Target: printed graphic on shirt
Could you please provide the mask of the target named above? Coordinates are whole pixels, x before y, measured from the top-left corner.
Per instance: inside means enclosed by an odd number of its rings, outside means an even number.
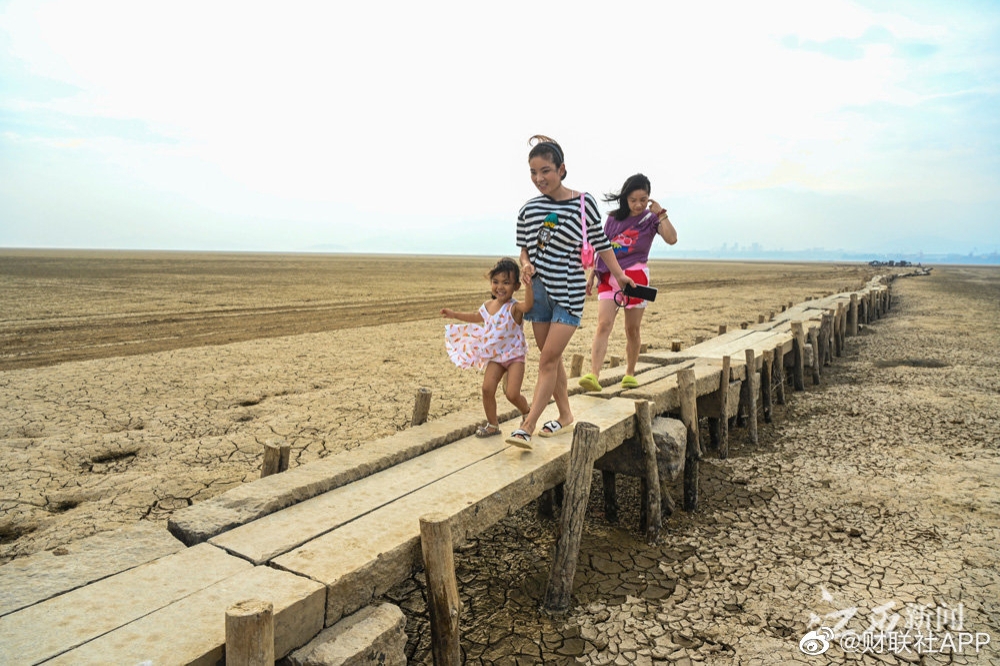
[[[544,249],[545,245],[551,240],[555,229],[559,223],[558,217],[556,213],[549,213],[543,222],[543,224],[538,233],[537,239],[538,249]]]
[[[612,248],[615,254],[616,258],[628,254],[634,245],[638,242],[639,232],[637,229],[628,229],[615,237],[611,242]]]

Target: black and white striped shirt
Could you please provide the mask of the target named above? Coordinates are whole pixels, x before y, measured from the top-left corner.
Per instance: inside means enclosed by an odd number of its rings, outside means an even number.
[[[586,289],[586,275],[581,263],[582,233],[579,197],[563,201],[555,201],[547,196],[541,195],[528,201],[521,209],[518,215],[517,232],[517,245],[527,249],[529,258],[546,290],[553,300],[575,316],[582,316]],[[603,231],[596,201],[591,194],[585,193],[588,241],[597,252],[611,249],[610,243]]]

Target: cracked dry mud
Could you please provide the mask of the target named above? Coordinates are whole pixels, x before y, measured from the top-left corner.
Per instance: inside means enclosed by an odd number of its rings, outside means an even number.
[[[620,476],[621,523],[611,526],[601,516],[600,477],[595,478],[572,610],[562,617],[540,614],[556,524],[538,520],[529,505],[457,552],[464,650],[468,663],[721,664],[841,663],[862,657],[835,651],[809,658],[797,649],[813,618],[855,607],[850,626],[861,632],[875,608],[890,600],[903,608],[962,603],[965,625],[994,638],[981,654],[922,655],[920,663],[1000,663],[998,439],[1000,416],[1000,363],[996,347],[1000,325],[1000,271],[948,266],[927,277],[895,281],[893,311],[848,341],[846,353],[824,372],[822,385],[789,396],[755,446],[745,445],[743,429],[733,430],[728,461],[705,451],[699,511],[667,519],[660,543],[649,547],[638,538],[637,484]],[[383,257],[376,283],[346,290],[360,268],[357,258],[184,255],[159,256],[6,252],[0,258],[0,286],[15,296],[0,325],[0,562],[143,519],[163,526],[172,511],[258,477],[263,442],[279,437],[292,444],[294,466],[406,428],[418,386],[432,389],[431,418],[479,404],[479,376],[453,368],[444,352],[439,307],[474,310],[484,298],[487,258]],[[658,349],[679,338],[685,344],[811,296],[857,288],[871,275],[867,266],[656,262],[652,279],[662,294],[644,320],[644,339]],[[389,595],[408,612],[409,655],[413,663],[430,663],[422,578],[419,574]],[[595,322],[590,301],[585,318],[567,353],[587,353]],[[904,663],[914,655],[863,657],[865,663]],[[624,349],[620,324],[612,337],[612,349]],[[535,379],[529,362],[526,392]]]

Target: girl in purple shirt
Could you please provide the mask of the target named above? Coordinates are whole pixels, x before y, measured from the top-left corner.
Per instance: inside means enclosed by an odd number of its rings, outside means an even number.
[[[677,233],[667,216],[667,211],[655,201],[649,198],[651,187],[649,179],[641,173],[628,177],[619,193],[606,195],[604,201],[618,203],[618,208],[609,215],[605,223],[605,233],[611,241],[615,256],[624,273],[638,285],[649,285],[648,255],[654,239],[658,234],[669,245],[677,243]],[[591,348],[591,372],[580,378],[579,384],[589,391],[600,391],[599,374],[606,356],[609,338],[619,309],[614,296],[620,291],[620,286],[603,261],[598,260],[587,284],[587,295],[591,295],[596,284],[598,292],[598,322]],[[646,302],[638,298],[618,296],[619,303],[624,299],[627,373],[622,380],[622,388],[635,388],[639,384],[634,376],[641,343],[640,326]]]

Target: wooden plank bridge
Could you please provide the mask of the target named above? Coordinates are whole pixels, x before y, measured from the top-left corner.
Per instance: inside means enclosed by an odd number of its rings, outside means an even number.
[[[568,606],[592,471],[600,458],[625,443],[648,439],[649,415],[680,415],[687,428],[684,504],[690,510],[697,504],[698,418],[708,418],[713,445],[726,456],[729,421],[742,420],[754,442],[758,411],[769,421],[772,402],[784,401],[785,376],[801,391],[807,367],[818,384],[823,366],[841,353],[845,338],[888,310],[890,278],[876,278],[860,290],[811,300],[682,350],[657,351],[641,354],[637,389],[620,389],[621,370],[605,372],[603,391],[584,395],[575,386],[570,400],[577,423],[574,433],[534,439],[530,452],[504,444],[502,438],[480,439],[471,436],[482,415],[478,409],[452,414],[349,451],[253,482],[175,513],[167,533],[150,536],[147,527],[124,531],[117,539],[69,545],[67,558],[78,566],[63,565],[51,551],[0,566],[0,664],[216,664],[225,656],[227,608],[247,598],[265,599],[273,605],[274,657],[279,658],[309,642],[318,632],[363,608],[423,565],[420,518],[432,515],[446,524],[454,547],[532,501],[552,502],[557,488],[565,490],[562,523],[545,604],[556,611]],[[657,538],[660,494],[654,462],[645,443],[644,512],[648,537]],[[515,427],[516,412],[503,414],[505,433]],[[541,421],[556,415],[552,404]]]

